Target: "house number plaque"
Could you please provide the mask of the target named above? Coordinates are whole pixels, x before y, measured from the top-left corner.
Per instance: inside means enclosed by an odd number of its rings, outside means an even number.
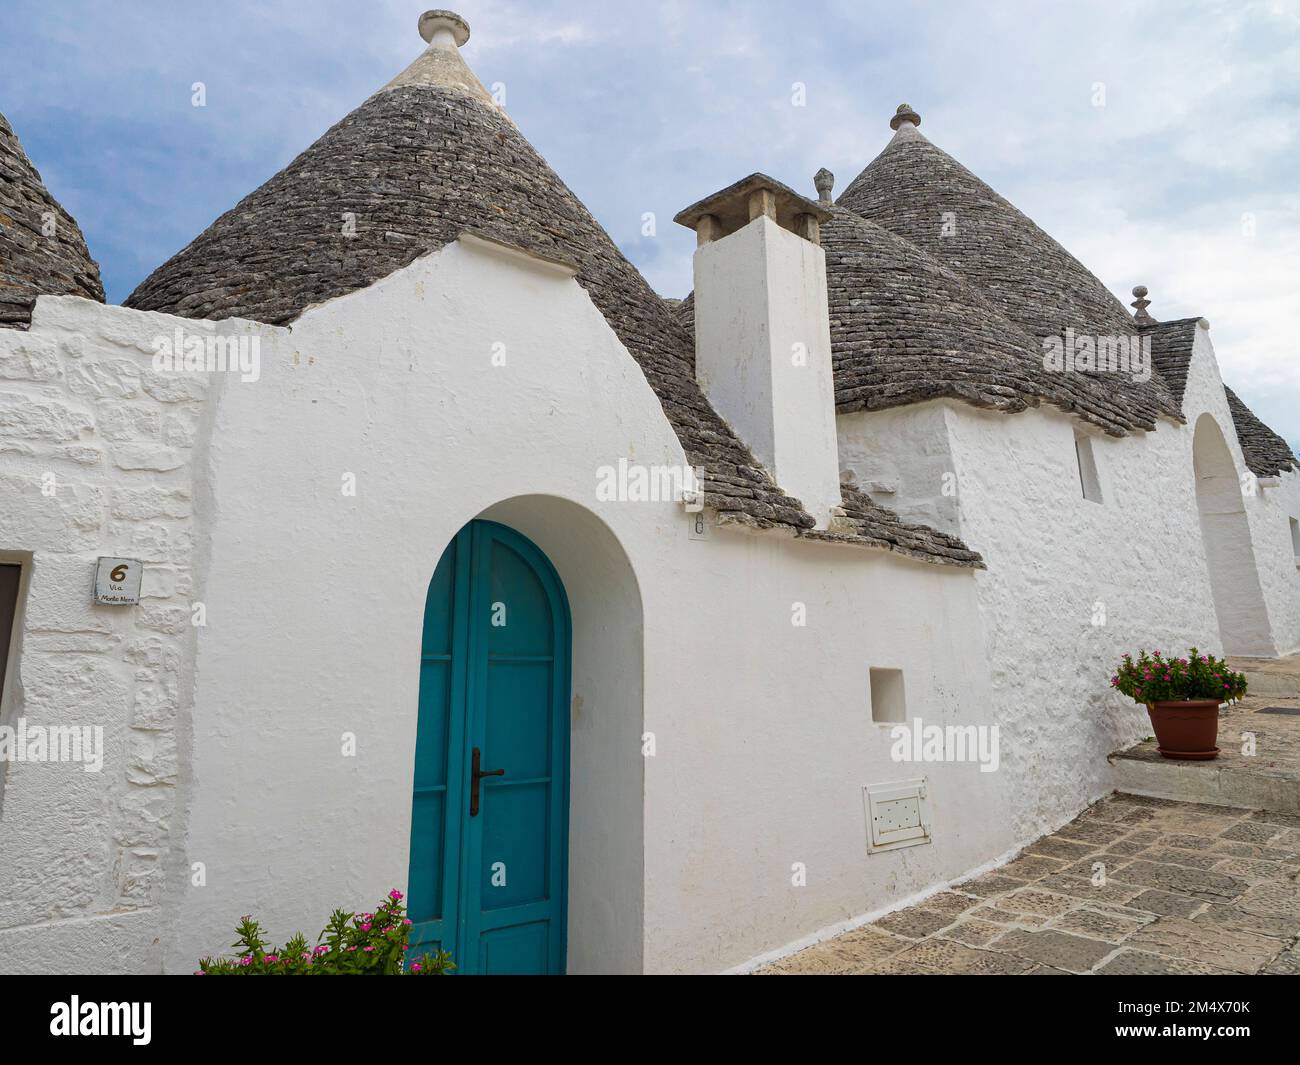
[[[94,593],[94,601],[99,604],[114,605],[134,605],[139,603],[143,564],[140,560],[106,557],[100,557],[97,563]]]

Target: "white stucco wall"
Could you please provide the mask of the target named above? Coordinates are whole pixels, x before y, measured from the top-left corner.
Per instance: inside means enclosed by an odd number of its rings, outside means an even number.
[[[1108,689],[1111,670],[1123,653],[1141,648],[1185,652],[1190,644],[1218,654],[1224,650],[1210,582],[1193,466],[1194,426],[1207,415],[1222,429],[1249,523],[1249,542],[1238,546],[1254,556],[1268,611],[1268,634],[1279,651],[1295,646],[1300,595],[1285,513],[1298,504],[1295,474],[1284,475],[1281,486],[1253,490],[1236,437],[1206,329],[1198,329],[1184,400],[1185,426],[1163,418],[1155,431],[1117,439],[1094,432],[1051,407],[1006,416],[947,401],[839,418],[841,458],[861,482],[895,489],[877,497],[901,512],[961,536],[985,557],[989,569],[977,576],[996,718],[1003,727],[1004,763],[1017,840],[1031,838],[1111,788],[1106,755],[1150,733],[1144,712]],[[1089,434],[1104,501],[1084,500],[1074,445],[1075,433]]]
[[[169,316],[134,312],[71,297],[43,297],[37,302],[30,331],[0,330],[0,554],[24,560],[29,578],[8,669],[3,725],[102,727],[105,759],[99,773],[75,764],[0,761],[0,970],[131,972],[157,970],[161,957],[164,867],[177,854],[181,768],[187,730],[193,645],[191,610],[200,551],[194,469],[203,461],[203,409],[210,390],[206,374],[163,375],[152,368],[155,338],[202,327]],[[97,556],[137,558],[146,563],[140,605],[100,606],[91,601]],[[232,320],[221,327],[224,335],[269,331]]]

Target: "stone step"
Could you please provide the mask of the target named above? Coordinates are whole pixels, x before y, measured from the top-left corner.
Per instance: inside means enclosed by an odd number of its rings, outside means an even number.
[[[1245,673],[1248,681],[1248,690],[1251,695],[1300,698],[1300,656],[1293,655],[1280,659],[1268,659],[1241,657],[1234,657],[1227,659],[1231,668]]]
[[[1162,758],[1153,738],[1110,756],[1114,789],[1152,797],[1300,815],[1300,715],[1260,713],[1271,706],[1300,710],[1300,698],[1252,694],[1240,703],[1221,711],[1219,727],[1220,757],[1209,761],[1180,761]]]

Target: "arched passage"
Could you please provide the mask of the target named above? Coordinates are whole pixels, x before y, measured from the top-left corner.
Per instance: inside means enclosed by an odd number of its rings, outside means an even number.
[[[492,522],[518,533],[537,548],[551,565],[568,600],[570,642],[568,728],[567,950],[563,968],[568,972],[641,972],[643,955],[644,837],[644,761],[639,750],[643,728],[643,623],[640,591],[631,564],[615,534],[589,510],[562,498],[538,495],[517,497],[495,504],[476,516],[478,522]]]
[[[1197,504],[1213,597],[1224,650],[1227,654],[1273,656],[1276,652],[1271,636],[1237,470],[1218,422],[1208,412],[1199,418],[1194,431],[1193,454]]]

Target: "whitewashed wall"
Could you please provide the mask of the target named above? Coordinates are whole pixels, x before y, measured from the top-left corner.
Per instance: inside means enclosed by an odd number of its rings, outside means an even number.
[[[199,509],[193,469],[202,462],[203,411],[209,388],[206,374],[161,375],[151,367],[155,339],[192,324],[67,297],[43,297],[37,302],[30,332],[0,330],[0,551],[27,561],[30,580],[7,684],[3,724],[101,726],[105,740],[104,768],[91,774],[76,764],[0,762],[0,971],[74,971],[124,972],[156,970],[162,961],[164,868],[178,853],[182,753],[188,720],[193,644],[190,609],[201,550],[195,540]],[[137,558],[147,563],[139,606],[97,606],[92,600],[95,559],[101,555]],[[229,333],[261,328],[233,321],[222,326]]]
[[[1222,429],[1240,482],[1250,485],[1206,329],[1198,329],[1184,402],[1186,426],[1163,418],[1156,431],[1117,439],[1093,432],[1051,407],[1008,416],[945,401],[873,413],[857,413],[839,418],[841,458],[861,482],[894,489],[877,497],[910,516],[955,533],[984,554],[989,570],[977,576],[996,718],[1003,727],[1004,758],[1016,839],[1032,838],[1111,788],[1106,755],[1150,733],[1144,711],[1109,691],[1110,672],[1122,653],[1141,649],[1185,652],[1190,643],[1219,654],[1222,650],[1196,499],[1192,444],[1196,419],[1208,413]],[[1290,548],[1286,511],[1300,503],[1296,475],[1285,475],[1282,485],[1244,497],[1253,553],[1269,610],[1271,638],[1281,650],[1296,646],[1300,586]],[[1090,436],[1103,494],[1101,504],[1083,499],[1074,444],[1076,431]],[[944,484],[957,486],[956,496],[944,495]]]
[[[1235,435],[1208,327],[1197,328],[1184,403],[1189,425],[1194,425],[1198,414],[1208,411],[1222,427],[1244,492],[1242,501],[1250,529],[1251,547],[1268,617],[1269,637],[1260,654],[1288,654],[1300,649],[1300,573],[1295,564],[1288,519],[1300,516],[1300,474],[1289,472],[1260,483],[1248,472]]]

